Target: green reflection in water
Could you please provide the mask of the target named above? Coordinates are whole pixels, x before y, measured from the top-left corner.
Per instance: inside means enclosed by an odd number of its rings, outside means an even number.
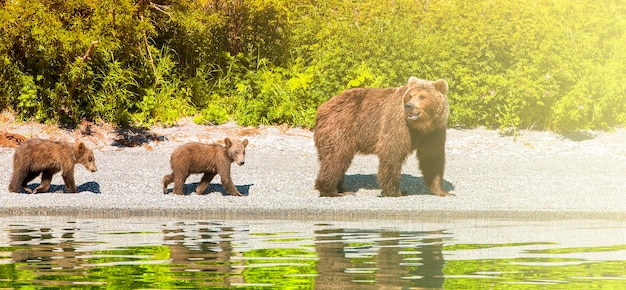
[[[540,250],[528,250],[527,253],[548,254],[558,254],[581,253],[604,252],[611,251],[615,251],[626,250],[626,245],[613,245],[615,246],[593,247],[566,248],[544,249]]]
[[[219,223],[190,223],[166,226],[161,237],[158,231],[136,231],[128,233],[129,237],[141,236],[133,246],[126,246],[127,239],[114,239],[107,242],[97,241],[104,236],[127,235],[119,230],[80,236],[78,230],[56,229],[13,229],[9,231],[11,239],[6,246],[0,247],[0,288],[79,288],[83,289],[190,288],[258,288],[305,289],[386,288],[509,289],[557,288],[576,289],[600,288],[605,289],[624,289],[626,282],[626,260],[623,255],[626,245],[616,242],[601,244],[596,247],[580,244],[559,248],[560,243],[546,242],[481,243],[472,238],[468,244],[445,231],[400,231],[381,229],[346,228],[321,225],[299,232],[254,233],[246,226],[225,226]],[[468,253],[476,253],[483,256],[461,256]],[[552,239],[542,236],[539,241]],[[609,257],[595,260],[591,257]],[[143,236],[151,237],[146,243]],[[602,255],[588,255],[602,252]]]
[[[98,251],[94,251],[92,254],[96,256],[101,255],[105,257],[99,258],[92,258],[88,259],[88,262],[93,263],[98,263],[115,262],[113,261],[105,261],[108,259],[112,260],[117,259],[123,261],[126,259],[130,259],[134,260],[138,259],[143,260],[149,259],[154,260],[167,260],[170,256],[170,251],[169,247],[165,246],[145,246],[141,247],[131,247],[120,249]],[[125,257],[118,257],[123,256]]]
[[[519,289],[541,289],[558,287],[565,289],[623,289],[626,285],[626,261],[589,262],[577,259],[560,259],[556,258],[544,259],[539,258],[535,259],[519,258],[514,259],[465,260],[455,261],[447,261],[444,270],[446,276],[444,288],[455,289],[502,289],[515,289],[514,285]]]
[[[246,283],[241,285],[256,286],[269,286],[282,288],[312,286],[314,281],[316,273],[315,267],[317,259],[314,252],[301,249],[261,249],[249,251],[244,253],[243,258],[246,262],[244,267],[243,276]]]
[[[460,250],[472,250],[483,249],[503,247],[515,247],[519,246],[540,245],[553,245],[556,243],[540,242],[528,242],[524,243],[514,243],[492,244],[462,244],[446,245],[443,249],[449,251]]]

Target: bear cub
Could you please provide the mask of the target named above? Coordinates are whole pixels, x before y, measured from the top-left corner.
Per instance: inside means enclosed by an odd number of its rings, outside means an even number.
[[[83,164],[87,170],[94,172],[97,170],[93,151],[85,146],[84,142],[72,143],[55,141],[40,139],[30,139],[23,143],[16,149],[13,160],[13,172],[9,187],[9,192],[18,192],[22,189],[31,194],[31,190],[26,184],[41,174],[41,183],[32,193],[48,192],[53,175],[61,171],[67,193],[74,193],[77,191],[74,177],[74,170],[75,164]]]
[[[237,189],[231,179],[230,172],[230,165],[234,162],[240,166],[244,165],[245,153],[245,149],[248,144],[248,139],[241,140],[226,138],[224,140],[225,145],[215,143],[211,144],[207,144],[195,142],[183,145],[173,151],[170,162],[172,173],[163,177],[162,181],[164,194],[168,194],[167,186],[174,181],[173,193],[179,195],[183,195],[183,188],[187,178],[190,174],[205,173],[196,189],[196,194],[202,194],[207,188],[214,177],[219,174],[221,179],[222,184],[229,195],[238,196],[242,195]]]

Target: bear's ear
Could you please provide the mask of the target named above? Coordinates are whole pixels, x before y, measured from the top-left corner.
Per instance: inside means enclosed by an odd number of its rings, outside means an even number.
[[[243,145],[245,148],[248,144],[248,141],[249,140],[245,139],[243,141]]]
[[[78,155],[80,156],[84,154],[86,150],[86,147],[84,143],[83,142],[79,142],[76,146]]]
[[[232,144],[232,142],[229,138],[226,138],[225,137],[224,142],[226,146],[226,147],[230,148]]]
[[[414,76],[411,76],[408,80],[408,86],[416,86],[421,80]]]
[[[446,94],[448,90],[448,84],[445,80],[441,79],[439,79],[433,83],[434,87],[443,94]]]

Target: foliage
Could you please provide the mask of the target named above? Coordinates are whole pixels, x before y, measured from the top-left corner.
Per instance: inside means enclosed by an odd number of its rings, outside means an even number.
[[[33,118],[42,122],[76,123],[83,119],[101,119],[121,125],[173,124],[182,116],[195,116],[194,120],[203,124],[216,124],[234,120],[243,125],[278,124],[312,127],[318,105],[346,88],[401,86],[412,75],[426,79],[446,79],[450,83],[451,126],[486,126],[503,130],[518,127],[556,130],[605,129],[626,124],[626,25],[626,4],[623,0],[485,1],[400,0],[388,1],[237,0],[233,1],[196,0],[67,0],[0,1],[0,109],[14,111],[23,119]]]

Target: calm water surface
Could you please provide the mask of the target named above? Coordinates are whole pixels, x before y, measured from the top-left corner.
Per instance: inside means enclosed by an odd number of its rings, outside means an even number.
[[[0,288],[44,287],[49,288],[102,288],[119,289],[142,288],[301,288],[335,289],[414,288],[483,289],[487,288],[560,289],[626,289],[626,221],[594,220],[518,221],[496,220],[455,220],[443,222],[395,221],[346,222],[275,220],[177,220],[157,218],[93,219],[63,217],[0,217]]]

